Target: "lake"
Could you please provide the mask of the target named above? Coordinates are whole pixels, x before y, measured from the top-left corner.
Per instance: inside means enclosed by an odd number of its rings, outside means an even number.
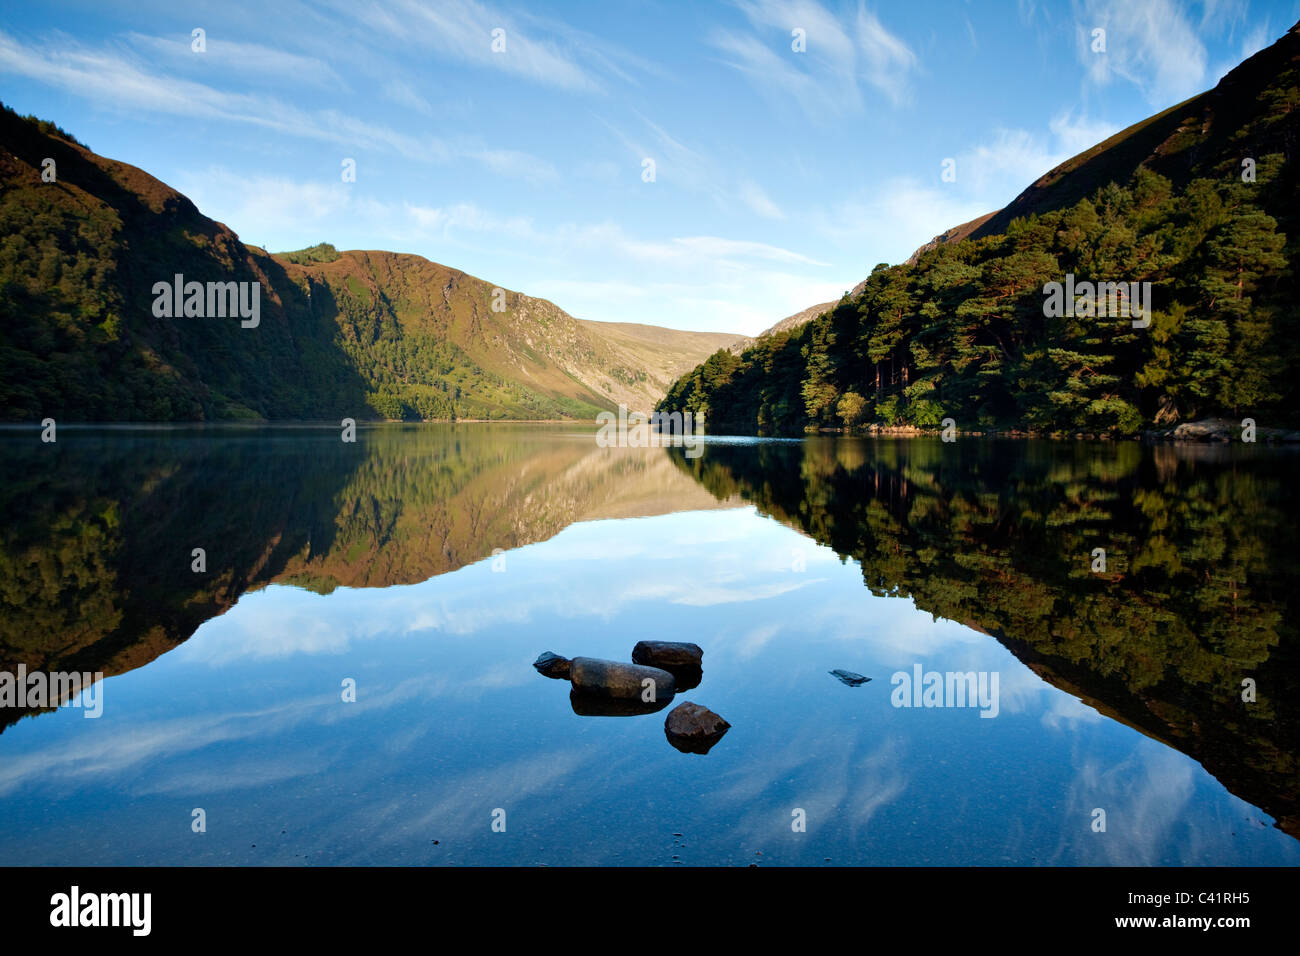
[[[0,671],[101,672],[105,679],[71,706],[0,708],[0,862],[7,864],[1039,865],[1300,864],[1300,645],[1296,631],[1300,578],[1293,500],[1300,458],[1260,446],[912,439],[707,440],[698,458],[679,448],[600,448],[587,427],[459,424],[361,427],[350,444],[333,428],[60,429],[52,445],[32,431],[0,433]],[[541,652],[627,661],[638,640],[694,641],[704,649],[702,681],[653,714],[597,715],[531,666]],[[683,700],[709,707],[732,726],[707,754],[681,753],[665,738],[665,715]],[[871,678],[851,687],[828,672],[838,669]]]

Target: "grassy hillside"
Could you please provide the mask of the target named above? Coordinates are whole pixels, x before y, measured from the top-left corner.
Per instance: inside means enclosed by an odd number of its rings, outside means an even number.
[[[1216,90],[1153,117],[1064,164],[960,242],[934,244],[900,266],[880,265],[853,294],[809,324],[761,338],[739,356],[721,350],[672,386],[660,408],[702,413],[713,428],[793,434],[811,428],[898,426],[934,427],[951,417],[959,428],[1017,428],[1052,433],[1134,434],[1145,426],[1214,414],[1256,418],[1261,425],[1295,426],[1300,414],[1295,378],[1300,318],[1294,269],[1300,223],[1295,156],[1300,124],[1300,35],[1295,30],[1227,75]],[[1151,283],[1150,326],[1139,329],[1127,315],[1052,315],[1044,307],[1044,286],[1071,276],[1087,282]],[[1244,158],[1253,159],[1253,178],[1244,175]]]
[[[0,110],[0,374],[0,420],[164,420],[389,418],[408,419],[586,419],[621,402],[648,411],[672,380],[736,336],[658,331],[638,338],[619,326],[577,321],[550,302],[503,289],[417,256],[383,252],[339,252],[327,243],[278,256],[244,245],[229,228],[202,215],[187,198],[135,167],[98,156],[50,123]],[[188,281],[260,283],[260,322],[244,328],[238,318],[155,316],[153,286],[178,274]],[[47,158],[54,161],[52,182],[42,178]]]
[[[634,323],[619,323],[579,320],[589,333],[609,345],[616,355],[607,367],[615,389],[619,383],[633,391],[638,401],[644,396],[653,395],[651,405],[628,402],[631,407],[650,407],[661,398],[676,379],[696,366],[705,357],[720,348],[726,348],[745,338],[732,333],[697,332],[676,330]]]

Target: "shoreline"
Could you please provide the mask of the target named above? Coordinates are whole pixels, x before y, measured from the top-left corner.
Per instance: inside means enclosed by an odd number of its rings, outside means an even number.
[[[961,429],[951,434],[966,438],[1057,441],[1136,442],[1144,444],[1250,444],[1274,446],[1300,444],[1300,430],[1253,426],[1253,440],[1245,440],[1243,426],[1238,422],[1225,419],[1206,419],[1159,429],[1146,429],[1135,435],[1119,435],[1095,432],[1057,432],[1012,428]],[[143,431],[301,429],[339,429],[342,423],[332,420],[304,419],[300,420],[250,420],[151,422],[57,422],[58,428],[78,431]],[[944,430],[911,426],[873,426],[862,429],[820,427],[809,429],[801,434],[765,435],[734,431],[701,432],[701,438],[731,438],[801,440],[808,437],[885,438],[939,438]],[[362,419],[355,422],[358,427],[376,426],[469,425],[508,426],[535,425],[598,429],[600,423],[583,419],[443,419],[408,421],[384,419]],[[43,428],[40,423],[2,422],[0,434],[29,432]]]

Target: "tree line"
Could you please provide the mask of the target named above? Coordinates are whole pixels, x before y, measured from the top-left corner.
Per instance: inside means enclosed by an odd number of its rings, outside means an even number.
[[[1133,435],[1145,427],[1213,415],[1252,416],[1271,425],[1296,425],[1295,360],[1299,314],[1293,270],[1296,185],[1293,164],[1278,153],[1258,158],[1252,183],[1238,174],[1193,179],[1181,190],[1168,178],[1141,167],[1126,186],[1110,183],[1067,208],[1011,221],[1004,234],[937,246],[898,266],[877,265],[860,291],[800,328],[762,337],[740,355],[721,350],[675,383],[658,408],[702,414],[709,426],[771,435],[872,425],[934,427],[951,417],[959,428],[1021,429],[1034,432]],[[1150,325],[1140,329],[1128,316],[1049,314],[1044,287],[1071,274],[1080,282],[1151,282]]]

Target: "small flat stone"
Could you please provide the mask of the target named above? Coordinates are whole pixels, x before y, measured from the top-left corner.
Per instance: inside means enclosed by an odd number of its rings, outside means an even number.
[[[828,672],[847,686],[859,686],[871,680],[871,678],[849,671],[840,669],[835,669]]]

